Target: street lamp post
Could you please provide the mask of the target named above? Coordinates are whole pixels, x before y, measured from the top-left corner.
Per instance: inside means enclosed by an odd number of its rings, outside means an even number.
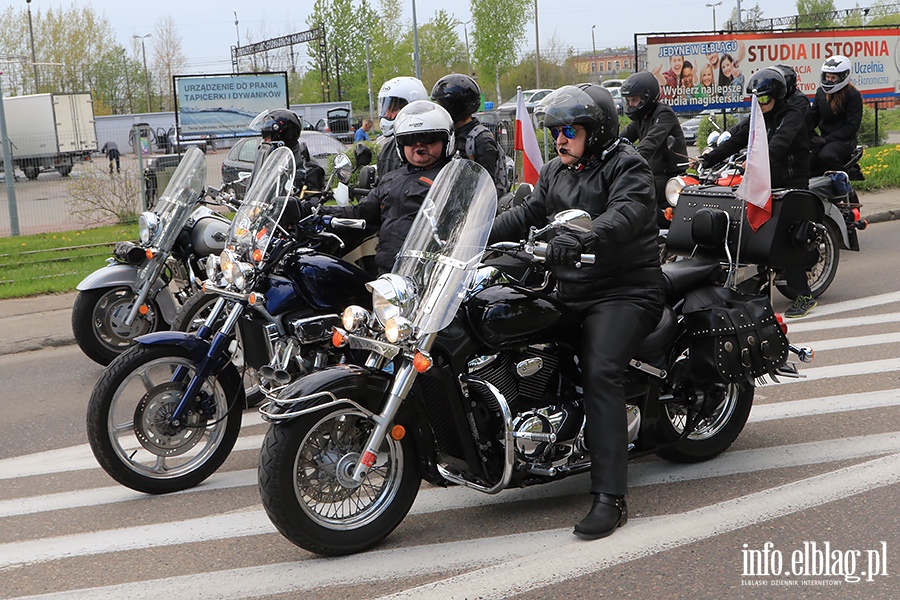
[[[36,59],[34,37],[32,23],[32,17],[30,7],[31,0],[26,0],[27,6],[31,53],[31,63],[32,61],[34,79],[35,93],[39,93],[39,89],[38,68]]]
[[[147,112],[150,114],[151,110],[150,89],[148,72],[147,67],[145,45],[144,39],[151,36],[149,33],[142,36],[137,35],[133,35],[133,38],[140,39],[142,47],[143,64],[145,80],[145,84],[147,108]]]
[[[595,38],[595,34],[594,36],[596,25],[592,25],[591,31],[592,41],[592,72],[596,77],[597,73],[596,50]]]
[[[722,1],[714,3],[708,3],[704,6],[712,8],[713,24],[713,31],[716,31],[717,24],[716,23],[716,7],[722,5]]]
[[[421,70],[419,49],[418,42],[418,34],[416,14],[416,5],[415,0],[412,1],[413,36],[414,48],[414,58],[416,77],[417,79],[421,80]]]
[[[129,113],[133,114],[134,112],[128,69],[126,50],[122,47],[122,57],[126,83],[126,94],[128,99]]]
[[[538,15],[538,5],[537,0],[534,0],[535,28],[536,56],[536,87],[541,88],[540,65],[540,43],[539,38]]]
[[[467,30],[467,25],[473,21],[469,20],[469,21],[462,23],[464,30],[464,37],[466,49],[467,65],[468,71],[468,75],[473,76],[473,71],[472,71],[470,50],[468,37]]]

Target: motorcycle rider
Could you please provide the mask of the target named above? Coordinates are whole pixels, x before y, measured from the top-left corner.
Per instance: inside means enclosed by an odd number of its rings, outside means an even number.
[[[824,62],[821,68],[821,83],[816,93],[811,110],[812,125],[818,128],[821,135],[811,137],[813,175],[821,175],[827,171],[843,169],[857,143],[857,134],[862,122],[863,106],[861,94],[849,80],[851,64],[847,57],[836,54]]]
[[[377,186],[358,204],[344,207],[322,207],[319,213],[365,219],[370,228],[380,227],[375,259],[378,274],[389,272],[393,266],[395,258],[402,246],[418,211],[434,179],[443,167],[449,162],[454,150],[453,122],[449,114],[440,106],[428,100],[416,100],[404,106],[396,116],[393,128],[397,154],[402,166],[380,177]]]
[[[383,84],[378,94],[378,113],[380,117],[381,136],[376,140],[381,148],[376,162],[378,178],[383,177],[392,171],[403,166],[394,137],[394,122],[400,110],[410,102],[428,99],[428,94],[422,82],[414,77],[402,76],[390,79]]]
[[[747,93],[755,95],[762,111],[767,133],[771,182],[773,188],[809,189],[810,142],[805,120],[798,107],[786,99],[787,84],[781,71],[774,67],[766,67],[753,74],[747,82]],[[799,268],[784,269],[785,280],[793,296],[793,304],[784,314],[788,318],[802,317],[809,313],[817,304],[811,293],[805,269]],[[699,161],[705,166],[714,165],[747,146],[750,132],[749,117],[730,129],[731,137],[712,150],[701,155]]]
[[[651,72],[643,71],[630,76],[622,83],[621,94],[625,101],[624,112],[632,121],[622,133],[623,137],[636,144],[637,150],[648,162],[654,175],[659,226],[666,228],[669,226],[662,213],[667,206],[665,193],[666,184],[671,177],[679,174],[684,168],[678,165],[688,160],[687,147],[682,128],[674,111],[669,105],[659,102],[660,94],[660,84]],[[668,142],[671,135],[672,143]]]
[[[797,89],[797,77],[795,69],[792,66],[784,64],[777,64],[774,68],[778,69],[784,76],[786,87],[785,101],[797,107],[800,112],[803,116],[806,122],[808,131],[812,132],[814,125],[812,122],[810,102],[808,98],[802,92]]]
[[[260,131],[264,142],[274,141],[283,143],[294,154],[296,166],[296,174],[294,184],[295,190],[299,192],[304,184],[310,189],[319,191],[323,189],[325,184],[325,172],[322,167],[311,161],[309,151],[305,144],[298,143],[302,129],[300,119],[293,111],[285,109],[270,110],[266,116]]]
[[[494,181],[497,189],[498,198],[509,192],[510,183],[507,174],[505,153],[490,131],[473,116],[481,105],[481,90],[475,80],[466,75],[453,73],[440,78],[434,85],[431,95],[433,100],[445,108],[450,114],[454,122],[456,141],[456,153],[478,163],[486,169]]]
[[[608,90],[594,83],[563,87],[545,97],[534,110],[540,126],[548,128],[555,140],[558,156],[543,166],[533,194],[521,204],[497,216],[491,235],[491,241],[521,239],[531,226],[543,227],[558,212],[570,208],[587,210],[594,222],[590,232],[559,231],[549,242],[546,261],[557,281],[556,295],[573,309],[580,324],[579,363],[582,370],[587,439],[591,457],[591,493],[595,496],[589,514],[575,526],[575,534],[592,539],[608,536],[627,522],[627,428],[621,375],[638,347],[660,320],[664,304],[662,272],[659,265],[652,172],[647,162],[632,145],[619,139],[617,108]],[[596,263],[578,268],[574,266],[581,253],[595,253]]]

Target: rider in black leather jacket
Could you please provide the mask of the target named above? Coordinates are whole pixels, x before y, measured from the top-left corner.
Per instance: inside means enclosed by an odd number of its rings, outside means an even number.
[[[628,142],[618,138],[618,115],[614,102],[607,89],[591,84],[563,87],[547,96],[535,110],[536,117],[554,135],[559,155],[543,167],[536,189],[527,201],[497,216],[491,235],[492,241],[521,239],[531,225],[543,227],[556,212],[574,207],[588,212],[594,221],[590,232],[561,231],[549,241],[547,260],[558,283],[558,293],[580,320],[580,330],[572,333],[579,342],[579,363],[583,378],[586,432],[591,455],[591,491],[595,497],[589,514],[575,526],[575,534],[590,538],[607,537],[628,520],[624,495],[627,488],[627,428],[621,374],[644,338],[654,329],[663,311],[662,274],[659,266],[652,173],[647,163]],[[596,263],[579,268],[573,266],[583,252],[596,254]]]

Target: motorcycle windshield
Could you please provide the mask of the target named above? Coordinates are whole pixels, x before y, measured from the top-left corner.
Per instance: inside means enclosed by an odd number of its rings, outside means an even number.
[[[232,222],[226,247],[234,251],[239,260],[259,264],[263,258],[287,203],[288,197],[292,191],[295,168],[295,160],[291,151],[284,147],[279,147],[270,154],[255,177],[240,206]]]
[[[200,198],[205,186],[207,168],[204,154],[197,147],[192,147],[186,152],[153,210],[159,217],[160,228],[151,243],[154,247],[164,250],[171,249],[178,235]]]
[[[475,162],[462,159],[451,161],[437,176],[422,205],[394,265],[393,272],[414,282],[417,293],[416,307],[410,320],[420,333],[434,333],[444,328],[452,321],[470,284],[476,268],[480,261],[491,230],[496,211],[497,201],[495,186],[488,172]]]

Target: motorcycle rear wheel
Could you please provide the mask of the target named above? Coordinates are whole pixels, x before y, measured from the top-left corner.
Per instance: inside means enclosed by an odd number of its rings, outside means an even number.
[[[656,454],[669,461],[680,463],[690,463],[708,460],[722,453],[735,441],[745,425],[751,411],[755,388],[748,384],[742,383],[717,386],[725,388],[725,396],[721,403],[695,425],[694,430],[674,446],[659,449]],[[687,422],[687,410],[685,405],[672,403],[663,405],[658,421],[661,443],[675,442],[681,435]],[[697,389],[696,394],[702,394],[703,390]]]
[[[321,411],[270,428],[264,439],[258,471],[260,494],[266,511],[276,528],[292,543],[317,554],[331,556],[351,554],[372,547],[392,532],[408,513],[418,492],[420,479],[414,444],[409,434],[399,441],[388,436],[372,468],[361,485],[356,486],[350,477],[373,423],[362,411],[350,407],[337,407],[327,412]]]
[[[196,367],[188,351],[180,346],[166,345],[137,345],[124,353],[111,363],[95,386],[88,405],[87,432],[91,448],[101,467],[116,481],[129,488],[149,494],[169,493],[194,487],[215,472],[228,457],[240,432],[243,405],[235,399],[241,391],[218,376],[210,376],[203,385],[201,393],[213,411],[205,417],[195,406],[189,408],[179,425],[173,426],[168,421]],[[186,369],[186,378],[175,383],[172,376],[176,368]]]
[[[172,325],[172,330],[194,333],[204,324],[219,296],[214,294],[199,293],[190,297],[177,314]],[[235,337],[237,348],[232,362],[243,375],[246,401],[246,408],[252,408],[261,404],[265,397],[260,388],[259,383],[260,377],[257,370],[244,364],[242,347],[239,328],[235,328]],[[225,322],[224,310],[217,323],[218,327]]]
[[[136,337],[168,328],[160,315],[160,311],[154,300],[149,298],[145,302],[150,310],[144,315],[138,314],[130,327],[124,323],[136,297],[131,287],[123,286],[83,290],[79,292],[72,309],[72,327],[75,340],[86,355],[94,361],[104,366],[108,365],[125,350],[132,346]]]

